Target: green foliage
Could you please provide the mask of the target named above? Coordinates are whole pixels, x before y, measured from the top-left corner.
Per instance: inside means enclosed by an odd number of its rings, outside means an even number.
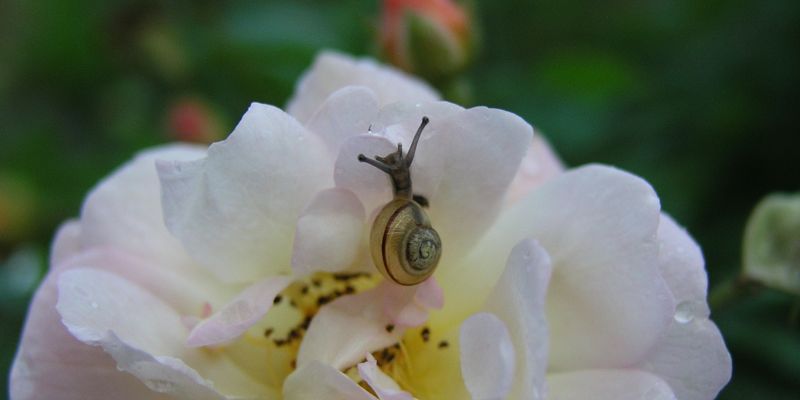
[[[476,3],[483,45],[474,66],[452,91],[468,93],[479,103],[511,110],[535,124],[569,165],[598,162],[613,164],[645,177],[659,192],[664,209],[686,226],[704,248],[712,287],[740,270],[741,240],[747,216],[757,200],[772,191],[796,191],[800,185],[800,137],[797,132],[800,2],[788,0],[601,2],[508,0]],[[59,222],[77,215],[84,195],[102,177],[141,148],[172,140],[168,122],[170,108],[178,99],[195,98],[217,111],[228,132],[251,101],[284,105],[298,77],[319,49],[329,47],[360,55],[372,52],[379,5],[373,0],[255,2],[82,0],[68,2],[8,0],[0,3],[0,179],[15,189],[0,192],[0,208],[6,200],[25,210],[12,235],[0,235],[0,279],[24,283],[0,291],[0,314],[5,328],[0,336],[0,375],[7,375],[32,287],[23,282],[44,270],[46,249]],[[800,392],[800,337],[793,296],[770,292],[728,307],[714,315],[734,355],[734,377],[721,399],[790,399]]]

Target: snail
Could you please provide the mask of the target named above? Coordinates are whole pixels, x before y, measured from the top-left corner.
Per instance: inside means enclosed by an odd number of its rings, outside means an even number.
[[[403,155],[402,144],[398,143],[396,151],[383,157],[377,156],[373,159],[368,158],[362,154],[358,154],[358,161],[372,165],[389,175],[393,186],[394,198],[381,209],[372,226],[370,234],[370,249],[373,262],[385,277],[401,285],[409,286],[419,284],[430,276],[437,266],[441,255],[442,244],[438,233],[431,226],[430,220],[420,202],[427,206],[427,201],[413,195],[410,172],[410,168],[421,133],[430,120],[424,116],[407,154]]]

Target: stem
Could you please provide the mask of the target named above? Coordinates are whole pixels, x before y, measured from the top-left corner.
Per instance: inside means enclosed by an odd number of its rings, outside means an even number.
[[[740,275],[732,279],[727,280],[715,286],[710,292],[708,298],[708,302],[711,309],[715,312],[719,311],[725,308],[735,302],[753,294],[755,289],[759,286],[756,282],[742,275]]]

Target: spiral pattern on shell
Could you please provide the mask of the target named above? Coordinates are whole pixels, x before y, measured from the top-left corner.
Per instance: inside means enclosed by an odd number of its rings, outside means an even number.
[[[441,250],[441,241],[438,234],[434,229],[424,226],[418,226],[408,232],[404,241],[404,247],[406,255],[406,261],[411,268],[417,271],[425,271],[436,266],[438,261]]]

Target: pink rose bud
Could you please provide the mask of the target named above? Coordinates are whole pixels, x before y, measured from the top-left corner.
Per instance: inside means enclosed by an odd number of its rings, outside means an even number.
[[[223,131],[217,116],[210,106],[200,100],[190,98],[180,100],[173,105],[169,111],[168,116],[168,131],[170,138],[180,141],[198,143],[210,143],[222,139],[223,135]]]
[[[473,58],[477,42],[469,13],[463,6],[451,0],[384,0],[380,34],[381,50],[386,58],[394,64],[407,71],[421,76],[433,82],[448,80],[463,70]]]

